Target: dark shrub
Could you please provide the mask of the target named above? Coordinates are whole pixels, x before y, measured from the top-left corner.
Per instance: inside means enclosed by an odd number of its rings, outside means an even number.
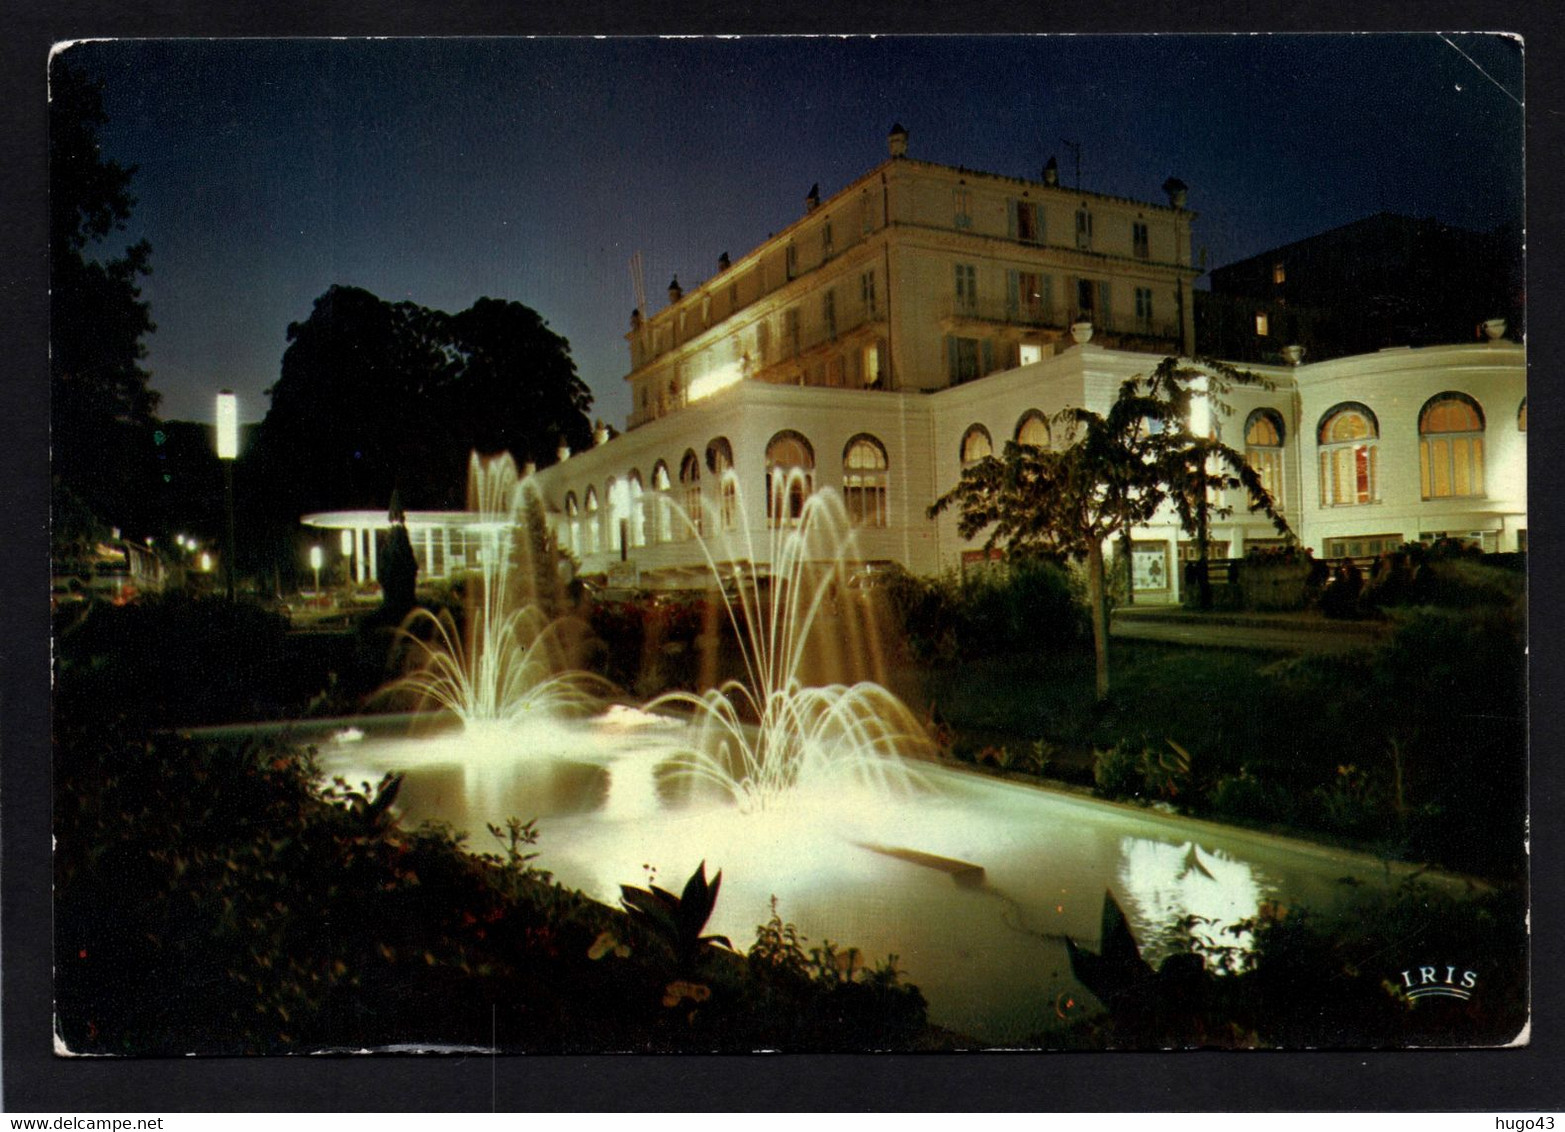
[[[118,607],[100,605],[57,641],[56,714],[65,721],[121,718],[154,726],[182,726],[279,717],[300,710],[325,684],[326,674],[295,663],[286,642],[286,620],[254,605],[175,593]]]
[[[894,569],[879,582],[913,659],[926,662],[947,662],[961,657],[1013,651],[1074,649],[1090,638],[1090,627],[1079,581],[1068,568],[1045,560],[1023,560],[1007,564],[993,564],[960,573],[925,579]]]

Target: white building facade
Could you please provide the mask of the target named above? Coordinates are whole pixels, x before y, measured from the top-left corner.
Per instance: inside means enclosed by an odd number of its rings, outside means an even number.
[[[896,563],[916,573],[935,573],[975,560],[983,542],[959,537],[953,514],[929,519],[927,507],[958,482],[963,466],[1012,440],[1049,445],[1048,420],[1069,406],[1105,412],[1125,378],[1151,373],[1157,358],[1088,344],[1067,346],[1043,360],[932,393],[893,393],[741,383],[537,473],[531,479],[556,521],[560,540],[587,575],[632,570],[639,584],[654,588],[700,584],[710,563],[743,558],[764,566],[772,531],[791,522],[790,504],[767,514],[768,477],[798,467],[812,490],[832,489],[844,497],[855,540],[852,557],[870,563]],[[1470,540],[1493,552],[1527,547],[1525,355],[1518,344],[1496,341],[1469,345],[1397,350],[1293,367],[1253,367],[1267,385],[1237,387],[1226,397],[1232,411],[1213,419],[1221,437],[1261,471],[1298,541],[1324,558],[1369,556],[1409,541],[1447,536]],[[1171,516],[1134,532],[1141,590],[1152,600],[1178,598],[1178,561],[1193,549]],[[1270,520],[1249,511],[1241,492],[1234,492],[1232,516],[1213,522],[1211,556],[1240,558],[1248,548],[1280,541]],[[681,516],[703,512],[699,541]]]

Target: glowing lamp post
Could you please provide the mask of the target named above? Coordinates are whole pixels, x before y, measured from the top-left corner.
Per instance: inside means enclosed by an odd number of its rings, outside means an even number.
[[[224,548],[223,563],[228,601],[233,602],[235,598],[235,535],[233,465],[238,453],[238,415],[236,395],[229,389],[217,394],[215,415],[217,455],[224,469],[226,512],[226,544]]]
[[[314,573],[315,585],[314,584],[315,596],[319,599],[321,593],[320,584],[320,571],[323,564],[324,556],[323,548],[317,544],[310,548],[309,555],[310,564]]]

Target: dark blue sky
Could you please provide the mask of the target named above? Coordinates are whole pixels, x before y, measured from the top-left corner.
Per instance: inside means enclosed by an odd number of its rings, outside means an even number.
[[[1080,142],[1084,188],[1156,201],[1170,173],[1190,184],[1197,244],[1212,267],[1384,209],[1480,229],[1522,221],[1522,48],[1501,36],[1359,35],[675,40],[120,41],[75,46],[71,60],[106,82],[105,153],[140,168],[133,187],[139,202],[129,235],[151,240],[155,273],[144,287],[158,325],[147,358],[164,418],[208,418],[216,389],[236,388],[246,420],[264,416],[291,322],[307,318],[313,300],[335,282],[456,312],[485,295],[528,303],[566,337],[603,418],[622,425],[629,407],[624,334],[634,302],[627,260],[641,250],[653,310],[674,273],[688,286],[710,275],[720,251],[739,255],[798,217],[812,182],[827,196],[885,158],[885,134],[895,120],[909,129],[911,157],[1031,177],[1056,153],[1067,184],[1075,174],[1064,139]]]

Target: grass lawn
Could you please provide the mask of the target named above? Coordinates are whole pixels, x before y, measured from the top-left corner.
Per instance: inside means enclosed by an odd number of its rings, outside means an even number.
[[[1091,783],[1092,748],[1106,748],[1123,739],[1159,744],[1170,737],[1200,758],[1203,754],[1225,762],[1274,741],[1275,719],[1264,696],[1254,690],[1255,674],[1280,659],[1255,652],[1116,640],[1110,650],[1111,696],[1103,705],[1095,704],[1092,660],[1089,652],[998,654],[925,671],[920,678],[925,699],[953,729],[959,743],[975,749],[990,745],[1024,747],[1041,738],[1056,747],[1048,771],[1052,776]]]

